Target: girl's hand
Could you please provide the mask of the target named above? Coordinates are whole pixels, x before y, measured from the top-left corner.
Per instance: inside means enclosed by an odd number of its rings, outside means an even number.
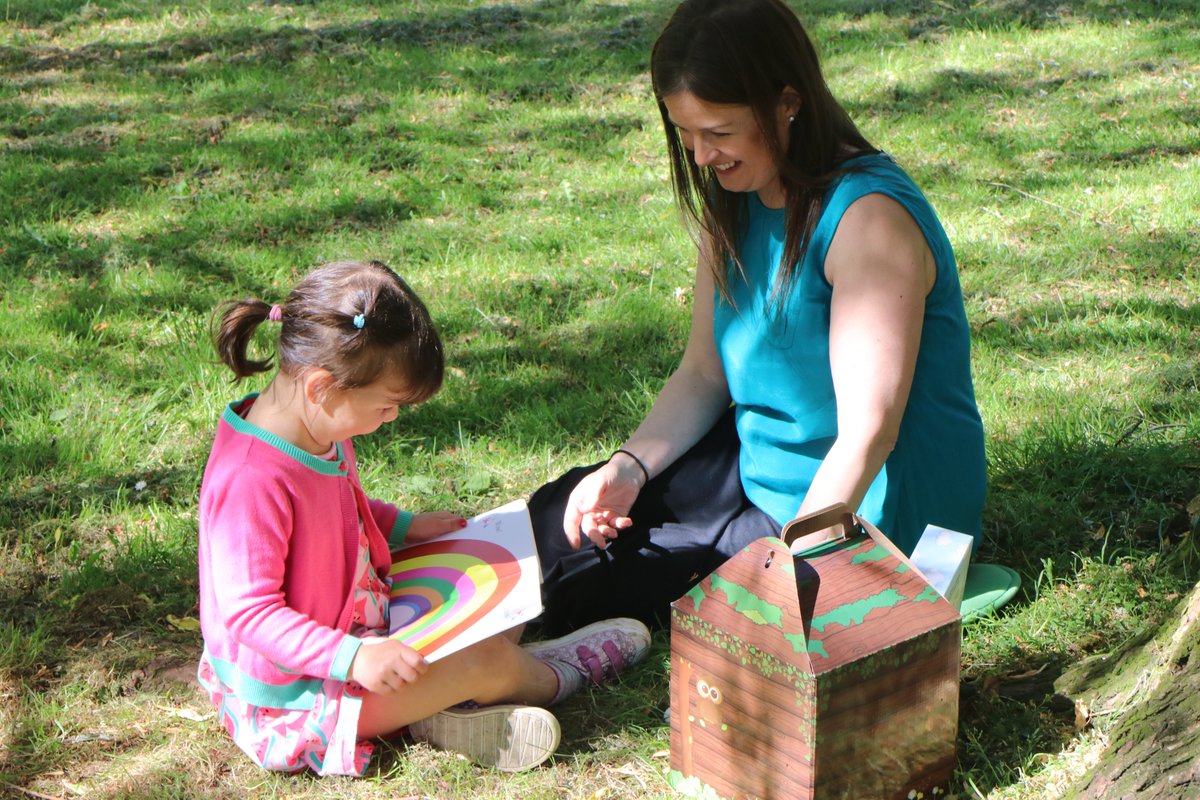
[[[427,541],[447,533],[460,530],[466,526],[467,522],[463,517],[447,512],[428,512],[414,515],[405,538],[405,543],[417,543]]]
[[[417,651],[395,639],[385,638],[367,638],[359,648],[351,664],[347,679],[357,682],[369,691],[380,694],[389,694],[408,684],[414,683],[428,668],[428,663]]]
[[[564,532],[573,548],[578,549],[582,543],[582,536],[586,536],[597,548],[605,549],[609,540],[616,538],[620,530],[630,527],[633,523],[628,514],[641,489],[643,476],[640,468],[624,457],[616,461],[611,460],[582,479],[571,493],[564,517]]]

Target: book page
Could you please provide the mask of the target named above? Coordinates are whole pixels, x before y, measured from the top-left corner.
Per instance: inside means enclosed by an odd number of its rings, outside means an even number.
[[[541,574],[530,520],[525,500],[517,500],[471,519],[464,529],[396,551],[388,579],[391,585],[389,607],[389,634],[420,652],[430,662],[534,618],[541,613]]]

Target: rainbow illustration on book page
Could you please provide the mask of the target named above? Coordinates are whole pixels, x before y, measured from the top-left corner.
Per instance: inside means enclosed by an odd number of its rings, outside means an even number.
[[[542,613],[540,566],[525,500],[517,500],[473,518],[463,530],[399,550],[389,573],[390,584],[389,619],[390,635],[420,652],[430,662],[531,619]]]

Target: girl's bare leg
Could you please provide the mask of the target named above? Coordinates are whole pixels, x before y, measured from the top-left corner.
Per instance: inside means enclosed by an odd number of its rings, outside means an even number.
[[[505,634],[499,634],[477,644],[433,662],[418,680],[388,695],[368,692],[363,699],[358,728],[359,736],[366,739],[381,736],[465,701],[473,700],[483,705],[506,702],[545,706],[552,700],[558,688],[558,680],[553,670],[524,651]]]

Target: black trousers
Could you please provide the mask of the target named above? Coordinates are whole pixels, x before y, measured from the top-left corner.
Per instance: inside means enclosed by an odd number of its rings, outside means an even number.
[[[620,616],[638,618],[654,629],[669,624],[669,604],[752,541],[765,536],[779,536],[780,526],[747,499],[742,489],[738,465],[739,445],[732,410],[728,411],[702,440],[643,488],[629,515],[634,523],[601,551],[585,539],[580,550],[572,550],[563,531],[563,519],[569,495],[579,481],[599,465],[576,468],[536,491],[528,502],[543,572],[543,600],[545,611],[540,624],[545,635],[556,636],[597,620]]]

